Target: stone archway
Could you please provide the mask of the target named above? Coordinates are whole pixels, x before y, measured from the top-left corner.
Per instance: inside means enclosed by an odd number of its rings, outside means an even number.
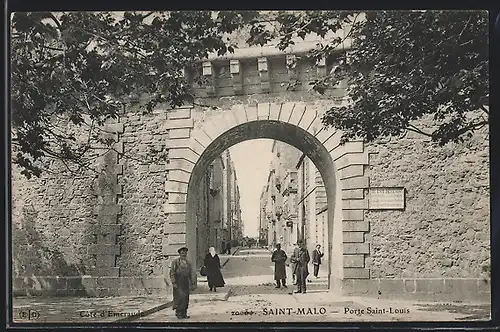
[[[269,138],[285,142],[304,152],[316,166],[323,179],[327,195],[328,210],[335,213],[328,213],[329,273],[329,289],[336,291],[340,290],[343,278],[369,278],[369,270],[364,268],[364,256],[367,252],[363,232],[368,232],[368,224],[363,221],[364,210],[368,208],[363,189],[368,188],[368,178],[364,176],[364,166],[368,164],[368,154],[364,149],[363,142],[357,141],[340,145],[341,132],[322,128],[319,114],[305,103],[292,103],[262,103],[251,105],[236,105],[229,109],[211,114],[195,127],[191,112],[187,109],[171,112],[169,119],[171,128],[190,130],[182,138],[169,140],[169,175],[165,187],[169,197],[164,209],[168,216],[168,227],[175,236],[170,238],[164,253],[174,253],[180,244],[185,244],[192,248],[189,254],[192,261],[196,259],[195,209],[196,199],[195,191],[208,165],[226,149],[242,141],[260,138]],[[346,238],[348,243],[357,242],[355,247],[345,246]],[[362,264],[351,264],[353,257],[356,262],[362,259]],[[348,240],[356,237],[356,241]]]

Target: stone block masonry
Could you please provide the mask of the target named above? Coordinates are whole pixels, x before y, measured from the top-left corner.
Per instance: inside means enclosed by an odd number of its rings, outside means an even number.
[[[489,302],[491,294],[491,283],[489,279],[475,278],[428,278],[386,279],[368,278],[353,279],[345,279],[342,286],[344,295],[378,297],[402,300],[431,301],[454,301],[467,302],[484,301]]]
[[[108,136],[114,139],[118,148],[107,151],[99,161],[99,174],[94,185],[94,193],[97,197],[97,204],[94,210],[95,223],[90,230],[91,234],[94,236],[95,242],[89,244],[88,250],[89,254],[95,257],[95,265],[91,267],[90,275],[97,277],[96,289],[92,290],[96,296],[103,296],[113,294],[116,289],[108,283],[103,283],[103,277],[120,277],[120,269],[116,264],[116,259],[120,254],[120,246],[116,239],[120,234],[121,226],[119,222],[119,217],[122,213],[122,206],[116,202],[123,192],[118,180],[118,177],[122,175],[123,168],[120,159],[123,148],[119,141],[119,137],[123,132],[123,123],[113,123],[107,125]]]
[[[371,210],[364,213],[364,220],[370,223],[369,239],[371,250],[366,266],[371,269],[373,280],[382,286],[391,282],[399,285],[393,289],[404,289],[403,285],[412,284],[409,297],[422,298],[432,293],[441,294],[444,298],[488,300],[489,294],[484,289],[479,290],[478,285],[489,285],[490,247],[489,236],[490,224],[488,144],[488,134],[486,130],[479,132],[462,144],[449,144],[443,147],[436,146],[422,137],[416,137],[373,144],[368,148],[375,153],[370,154],[370,162],[366,172],[370,177],[370,187],[405,187],[405,210]],[[388,286],[381,292],[387,294],[392,288]],[[417,126],[427,125],[424,118]],[[454,291],[444,285],[453,285]],[[439,290],[434,286],[439,283]]]
[[[169,257],[163,253],[163,244],[168,238],[165,226],[167,222],[167,217],[162,206],[169,200],[168,195],[165,191],[165,183],[170,172],[184,168],[183,163],[169,163],[169,156],[172,150],[168,148],[170,132],[177,139],[184,139],[186,135],[186,118],[189,122],[191,108],[182,108],[175,110],[170,110],[166,108],[158,108],[151,114],[142,114],[138,120],[134,117],[138,110],[130,109],[127,117],[123,119],[127,141],[124,145],[125,152],[123,159],[124,171],[120,181],[123,186],[123,196],[117,201],[123,206],[121,218],[122,230],[119,240],[121,251],[116,263],[120,268],[120,276],[121,284],[118,288],[119,295],[127,295],[127,288],[131,289],[130,294],[150,294],[147,285],[149,278],[167,279],[158,284],[156,292],[170,292],[169,281],[166,269],[169,263]],[[171,124],[177,123],[180,125],[170,129]]]
[[[95,179],[95,175],[88,175],[79,177],[69,176],[63,173],[56,177],[46,176],[42,179],[33,179],[28,180],[20,174],[18,169],[12,168],[12,259],[13,295],[33,295],[64,294],[58,289],[67,288],[65,276],[78,276],[82,274],[90,274],[96,260],[88,251],[89,246],[95,239],[91,232],[94,222],[93,208],[96,203],[96,198],[93,194],[92,185]],[[80,289],[81,285],[77,282],[70,284],[71,289]]]
[[[191,171],[199,155],[198,151],[199,142],[188,139],[192,136],[192,129],[194,125],[194,120],[192,116],[192,109],[189,109],[189,113],[187,110],[176,110],[175,113],[169,112],[167,122],[182,121],[182,128],[185,134],[183,138],[175,135],[170,135],[173,131],[178,130],[179,126],[169,127],[169,137],[166,147],[169,148],[169,170],[164,189],[169,199],[163,204],[166,221],[164,228],[166,237],[162,243],[162,254],[166,257],[178,256],[177,249],[186,243],[186,233],[185,204],[187,196],[187,188]],[[172,114],[181,113],[185,115],[182,119],[176,120],[172,120]],[[214,87],[206,87],[208,91]],[[174,119],[179,117],[174,115]]]

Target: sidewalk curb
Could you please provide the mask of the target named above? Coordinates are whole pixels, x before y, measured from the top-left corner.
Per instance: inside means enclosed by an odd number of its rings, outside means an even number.
[[[225,262],[221,265],[221,269],[222,268],[229,262],[230,258],[231,257],[228,257]],[[238,248],[230,255],[233,256],[240,250],[240,247],[236,247]]]
[[[224,298],[224,301],[227,301],[228,299],[232,294],[232,289],[230,286],[229,289],[227,293]]]
[[[147,316],[162,310],[172,306],[174,301],[170,301],[163,304],[161,304],[145,311],[141,312],[138,314],[133,315],[113,321],[113,322],[117,323],[128,322]],[[232,288],[229,288],[227,292],[222,299],[210,300],[208,300],[208,302],[213,301],[227,301],[230,296],[231,296],[232,292]],[[204,302],[206,301],[198,299],[194,299],[189,303],[197,303]]]
[[[354,300],[348,299],[343,299],[339,301],[332,301],[327,303],[330,305],[340,306],[347,307],[352,307],[356,309],[366,309],[367,307]],[[301,295],[295,294],[295,292],[291,293],[295,299],[299,302],[302,302]],[[313,293],[305,293],[308,294],[315,294]],[[306,303],[308,302],[304,302],[302,303]]]
[[[139,318],[141,318],[152,314],[167,308],[173,305],[173,301],[170,301],[163,304],[154,307],[145,311],[141,312],[138,314],[133,315],[123,318],[119,319],[113,322],[116,323],[129,322]]]

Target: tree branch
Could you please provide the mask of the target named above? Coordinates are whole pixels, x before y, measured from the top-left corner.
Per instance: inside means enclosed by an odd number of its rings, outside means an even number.
[[[489,115],[489,110],[483,105],[480,106],[481,110],[482,110],[487,114]]]
[[[63,31],[62,26],[60,22],[55,16],[52,12],[47,13],[49,14],[49,18],[51,18],[54,22],[58,28],[61,33]]]
[[[410,124],[404,129],[411,131],[424,135],[430,137],[432,137],[432,135],[423,131],[411,124]]]
[[[44,128],[51,134],[56,138],[66,141],[67,140],[71,140],[71,136],[65,136],[64,133],[60,134],[57,133],[53,130],[51,128],[55,129],[59,129],[58,128],[54,126],[47,123],[47,126]]]
[[[333,47],[329,45],[326,45],[323,49],[323,51],[326,47],[330,47],[334,48],[341,44],[342,44],[346,41],[348,37],[350,37],[354,29],[352,27],[347,34],[336,44]],[[353,26],[356,23],[357,19],[360,14],[361,13],[357,13],[352,23]]]
[[[155,13],[155,11],[152,11],[142,16],[142,20],[143,20],[148,17]]]
[[[457,137],[465,133],[470,130],[475,131],[473,130],[478,130],[482,128],[489,123],[487,122],[489,121],[481,121],[479,122],[470,124],[470,125],[464,127],[457,131],[456,137]]]
[[[214,105],[203,104],[203,103],[192,102],[194,106],[204,107],[208,107],[210,108],[215,107],[219,108],[218,106]]]
[[[115,45],[116,48],[122,48],[131,52],[143,58],[144,60],[147,56],[143,55],[139,52],[144,50],[136,46],[138,48],[132,48],[124,47],[124,45],[121,45],[115,41],[109,39],[103,36],[86,30],[82,28],[76,27],[75,29],[78,31],[85,33],[90,36],[100,39],[107,42],[108,43]]]
[[[82,168],[90,170],[96,173],[98,173],[97,171],[89,166],[82,160],[79,161],[71,159],[57,153],[46,147],[42,147],[41,150],[46,153],[50,156],[57,160],[60,160],[68,171],[72,174],[77,174],[78,172],[72,169],[71,168],[68,164],[68,162],[72,162],[74,164],[78,166],[78,170],[82,169]]]
[[[297,33],[305,29],[314,19],[310,19],[303,25],[297,29],[283,35],[278,38],[281,38],[285,36],[294,35],[292,34]],[[299,22],[299,20],[298,20],[289,28],[293,29]]]
[[[57,51],[63,51],[64,53],[65,49],[53,47],[44,45],[41,45],[42,48],[44,48]]]

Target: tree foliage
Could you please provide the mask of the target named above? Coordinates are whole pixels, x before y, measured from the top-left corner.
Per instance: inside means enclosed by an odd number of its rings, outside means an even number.
[[[279,38],[278,48],[285,49],[293,43],[292,37],[304,38],[309,34],[313,33],[323,37],[329,32],[336,32],[346,26],[350,27],[347,33],[319,44],[317,48],[308,53],[305,58],[313,59],[328,58],[339,52],[337,47],[347,39],[352,40],[352,47],[344,52],[342,56],[337,56],[338,66],[325,77],[311,82],[312,88],[321,94],[342,80],[346,80],[348,85],[347,93],[350,101],[346,106],[329,108],[322,120],[323,124],[344,130],[343,141],[354,138],[361,138],[369,142],[383,136],[398,136],[410,130],[429,137],[441,146],[449,142],[460,142],[467,136],[488,124],[488,17],[486,11],[399,11],[333,12],[307,11],[299,13],[279,13],[275,19],[280,25],[277,29],[263,30],[261,39]],[[422,129],[415,125],[415,120],[430,116],[432,124],[430,128]]]
[[[14,153],[13,162],[21,166],[27,176],[41,174],[40,159],[53,158],[88,168],[95,142],[110,146],[114,142],[100,138],[99,128],[107,119],[116,117],[129,103],[138,103],[147,113],[160,103],[178,106],[195,99],[182,72],[186,68],[197,68],[197,63],[211,52],[222,54],[233,51],[235,47],[226,35],[247,27],[249,33],[245,38],[247,45],[264,45],[276,39],[278,49],[285,50],[298,38],[303,39],[312,34],[325,37],[349,26],[348,32],[323,41],[304,57],[315,60],[338,55],[338,46],[347,39],[352,40],[352,47],[341,54],[337,69],[330,72],[328,76],[311,82],[312,88],[321,94],[341,80],[347,81],[349,104],[326,110],[322,123],[344,130],[344,139],[359,138],[371,141],[384,136],[397,136],[409,130],[426,135],[439,144],[461,140],[488,123],[488,42],[487,16],[484,12],[450,11],[377,11],[362,13],[350,11],[294,11],[265,13],[229,11],[218,12],[198,11],[174,12],[76,13],[15,13],[12,18],[11,67],[12,77],[11,102]],[[425,116],[432,117],[435,125],[429,130],[415,127],[415,121]],[[76,129],[72,131],[59,125],[68,119]],[[78,140],[75,134],[88,133],[88,140]]]
[[[488,97],[488,24],[486,12],[445,11],[385,12],[369,12],[366,17],[366,23],[357,31],[349,64],[352,70],[344,71],[351,76],[349,96],[354,102],[348,107],[330,110],[323,119],[324,123],[347,130],[347,137],[362,137],[370,141],[380,136],[399,135],[406,130],[414,131],[430,137],[441,146],[451,141],[457,142],[462,141],[465,135],[471,136],[474,131],[488,124],[488,110],[486,106]],[[426,115],[433,117],[434,126],[428,132],[416,127],[412,122]]]
[[[43,157],[54,158],[63,161],[66,166],[89,167],[95,154],[89,151],[96,148],[96,141],[111,146],[112,140],[102,138],[99,129],[107,119],[115,118],[126,105],[136,102],[145,94],[149,97],[140,105],[147,113],[160,103],[178,106],[193,98],[183,72],[185,68],[192,67],[211,52],[222,54],[232,50],[232,46],[224,38],[225,34],[230,33],[255,16],[253,12],[220,12],[216,15],[206,11],[181,11],[177,12],[156,12],[144,13],[126,12],[122,15],[104,12],[40,13],[15,13],[12,18],[11,66],[12,78],[11,100],[13,137],[13,162],[22,167],[25,175],[40,175],[42,170],[39,162]],[[66,127],[60,125],[69,119],[79,133],[88,131],[88,140],[82,142]]]

